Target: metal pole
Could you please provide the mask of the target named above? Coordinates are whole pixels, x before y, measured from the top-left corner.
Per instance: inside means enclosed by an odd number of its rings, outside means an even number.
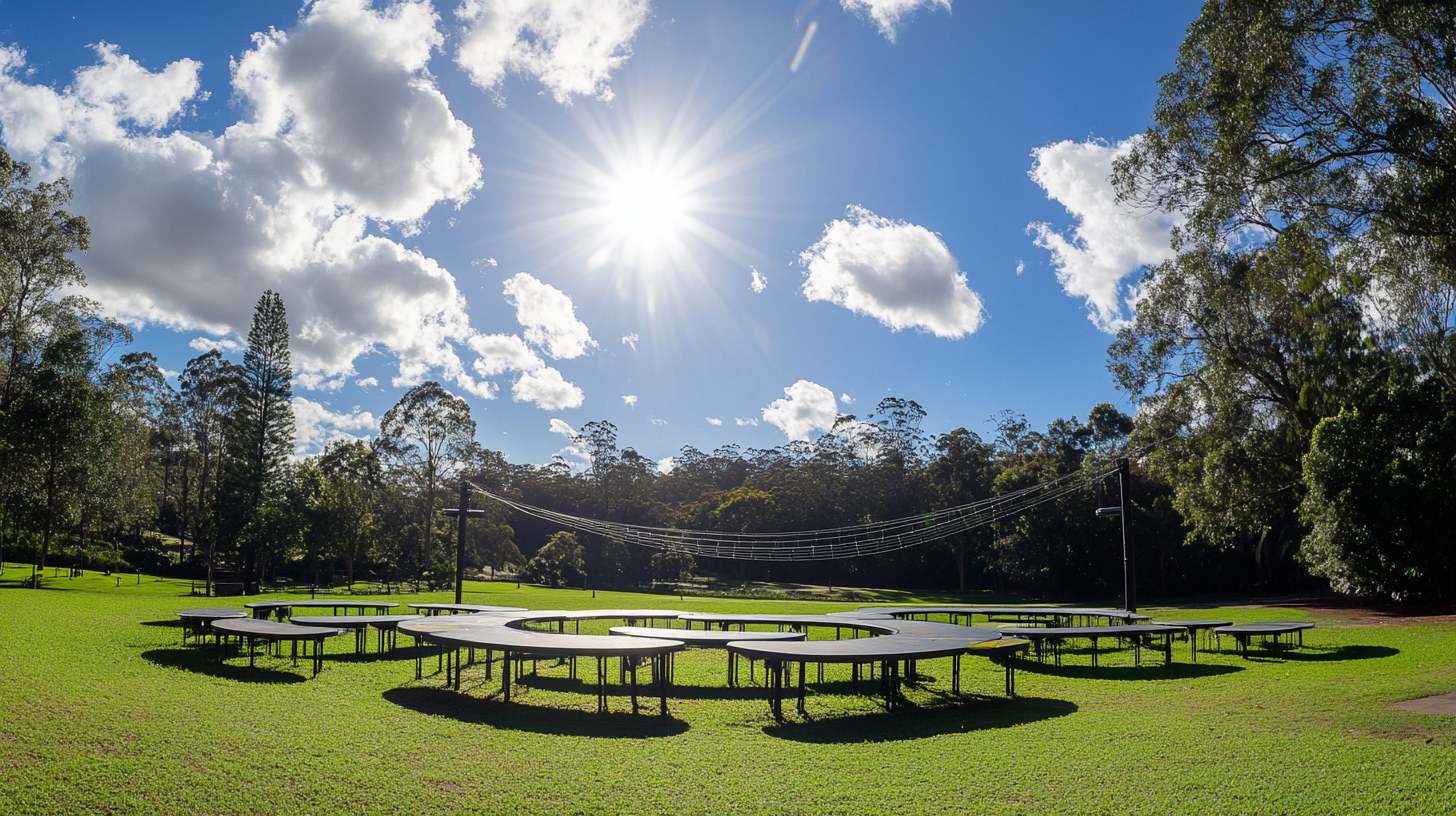
[[[1124,558],[1125,610],[1129,612],[1137,612],[1136,573],[1135,567],[1136,553],[1135,544],[1131,527],[1130,498],[1130,463],[1128,458],[1121,458],[1117,461],[1121,511],[1120,518],[1122,527]]]
[[[467,484],[463,477],[460,482],[459,493],[459,502],[458,533],[456,574],[455,589],[455,604],[462,604],[463,576],[463,568],[465,549],[465,524],[468,513]]]

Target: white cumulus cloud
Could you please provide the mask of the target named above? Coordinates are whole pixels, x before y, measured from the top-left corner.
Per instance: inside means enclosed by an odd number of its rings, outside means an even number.
[[[577,433],[568,423],[558,418],[551,418],[549,425],[549,432],[560,434],[573,441],[577,438]]]
[[[378,387],[378,379],[372,376],[356,380],[355,384],[360,387],[365,388]]]
[[[662,475],[670,474],[676,467],[674,457],[669,456],[657,461],[657,472]]]
[[[891,43],[895,42],[898,29],[902,21],[910,17],[921,8],[951,10],[951,0],[840,0],[841,5],[846,11],[863,17],[874,23],[878,29]]]
[[[245,348],[244,344],[236,340],[227,338],[217,339],[202,337],[198,337],[188,342],[189,347],[203,353],[216,349],[224,353],[240,352]]]
[[[735,424],[741,427],[746,426],[751,426],[755,427],[759,425],[759,420],[755,418],[735,418]]]
[[[411,236],[434,205],[467,201],[481,182],[471,129],[456,117],[426,66],[444,41],[429,3],[404,1],[376,10],[365,0],[321,0],[307,5],[294,28],[260,33],[232,66],[232,93],[243,116],[219,135],[185,130],[186,118],[199,98],[196,61],[182,59],[150,73],[110,44],[97,47],[97,64],[77,70],[73,83],[63,88],[28,83],[23,51],[0,47],[0,129],[11,152],[47,178],[67,175],[76,191],[76,210],[89,219],[93,244],[86,261],[90,292],[118,317],[221,336],[246,331],[258,296],[267,288],[282,293],[288,312],[295,370],[332,378],[353,373],[354,359],[373,350],[389,350],[399,362],[395,385],[417,384],[432,368],[478,394],[454,347],[472,333],[454,277],[430,257],[368,231],[371,223]]]
[[[582,389],[565,379],[557,369],[546,365],[527,340],[556,349],[558,357],[578,355],[582,336],[593,345],[584,325],[575,319],[573,305],[567,295],[522,272],[506,282],[507,299],[516,305],[518,318],[525,329],[526,339],[510,334],[474,335],[467,343],[480,356],[473,364],[474,371],[485,379],[511,372],[520,372],[511,389],[513,401],[531,402],[544,411],[579,407],[585,399]],[[497,387],[493,382],[484,382],[478,389],[491,397]]]
[[[637,333],[631,333],[621,338],[622,343],[631,347],[634,352],[636,349],[636,343],[641,339]]]
[[[291,402],[295,425],[295,455],[301,456],[311,452],[315,452],[334,439],[357,439],[362,438],[348,431],[372,431],[378,425],[372,414],[356,406],[348,413],[330,411],[324,404],[301,397],[294,397]]]
[[[597,347],[586,325],[576,318],[571,298],[557,288],[542,282],[527,273],[519,273],[503,283],[508,302],[515,306],[518,321],[525,329],[524,336],[526,341],[545,349],[547,354],[556,359],[571,359],[585,354],[588,349]]]
[[[711,417],[705,417],[705,421],[712,425],[716,426],[720,426],[723,424],[722,420],[717,418]]]
[[[799,264],[806,269],[802,291],[810,301],[828,301],[862,315],[871,316],[895,331],[913,327],[946,338],[958,338],[976,331],[984,321],[981,298],[967,286],[966,276],[940,236],[921,226],[882,217],[862,207],[850,205],[843,220],[831,221],[819,242],[800,254]]]
[[[1045,223],[1030,223],[1027,231],[1035,233],[1035,244],[1051,253],[1058,279],[1067,295],[1084,299],[1091,319],[1102,331],[1114,332],[1124,323],[1123,310],[1134,293],[1123,288],[1122,279],[1144,266],[1173,258],[1169,231],[1181,222],[1181,216],[1161,213],[1138,214],[1117,203],[1110,179],[1113,160],[1131,151],[1135,138],[1118,143],[1062,141],[1033,150],[1034,164],[1028,175],[1046,191],[1048,197],[1061,203],[1077,221],[1069,234],[1060,233]]]
[[[342,389],[347,379],[343,376],[329,378],[315,372],[303,372],[295,377],[294,382],[303,388],[310,390],[337,391]]]
[[[854,398],[850,397],[847,393],[842,393],[839,398],[841,402],[847,405],[855,402]]]
[[[750,266],[751,274],[750,289],[756,294],[761,293],[766,289],[767,283],[766,277],[761,274],[756,268]]]
[[[537,79],[561,104],[569,104],[574,96],[593,96],[609,102],[614,96],[608,82],[612,73],[631,56],[631,43],[650,10],[648,0],[465,0],[455,13],[465,25],[455,59],[474,84],[501,97],[499,87],[508,72]]]
[[[814,430],[827,431],[831,429],[839,415],[835,398],[831,390],[813,382],[802,379],[784,389],[785,399],[776,400],[761,411],[763,420],[779,428],[790,440],[808,441],[809,433]]]
[[[581,388],[570,382],[566,381],[558,370],[548,367],[543,367],[535,370],[524,372],[512,386],[513,400],[533,403],[542,410],[558,410],[580,407],[584,400],[584,394]]]
[[[639,398],[635,395],[625,395],[621,397],[626,407],[635,408]]]

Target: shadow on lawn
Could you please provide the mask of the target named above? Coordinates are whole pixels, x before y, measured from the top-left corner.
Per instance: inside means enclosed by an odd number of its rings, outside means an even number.
[[[1382,646],[1347,645],[1332,647],[1318,647],[1304,646],[1294,650],[1288,647],[1267,649],[1251,647],[1247,659],[1252,662],[1280,662],[1284,661],[1307,662],[1326,662],[1377,659],[1390,657],[1400,654],[1400,650],[1392,647]]]
[[[763,728],[765,735],[798,742],[824,744],[903,741],[929,738],[943,735],[1011,727],[1071,715],[1079,709],[1075,703],[1058,699],[1021,697],[1012,699],[967,695],[955,703],[922,708],[909,704],[898,711],[844,716],[827,716],[822,719],[812,719],[815,715],[812,700],[809,705],[810,721],[792,721]],[[785,710],[792,709],[792,703],[786,700]]]
[[[302,682],[308,679],[307,675],[294,672],[311,672],[309,659],[301,657],[299,667],[295,668],[290,664],[281,669],[273,666],[250,668],[245,665],[237,665],[213,662],[213,648],[196,648],[182,647],[154,649],[142,652],[141,657],[157,665],[236,681],[271,684],[289,684]],[[267,657],[260,653],[258,659],[271,665],[288,658]]]
[[[1092,666],[1088,664],[1073,665],[1065,663],[1059,667],[1051,663],[1039,663],[1032,661],[1021,661],[1016,664],[1017,670],[1040,675],[1086,679],[1136,681],[1193,679],[1234,673],[1245,670],[1243,666],[1220,664],[1202,664],[1176,663],[1165,666],[1159,661],[1158,665],[1128,666]]]
[[[414,686],[386,690],[383,695],[389,702],[422,714],[443,717],[466,723],[482,724],[501,729],[567,736],[638,739],[673,736],[685,733],[689,728],[688,722],[658,715],[656,697],[638,697],[643,714],[635,715],[621,711],[602,714],[592,711],[535,706],[514,702],[508,704],[493,698],[481,698],[442,689]],[[622,706],[623,702],[614,695],[611,705]]]

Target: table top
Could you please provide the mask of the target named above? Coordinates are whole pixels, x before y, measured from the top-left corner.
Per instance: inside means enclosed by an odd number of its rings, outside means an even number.
[[[1144,620],[1147,616],[1121,609],[1042,606],[971,606],[952,605],[948,606],[870,607],[861,607],[858,611],[896,616],[916,614],[966,614],[989,615],[1103,617],[1114,620]]]
[[[230,618],[213,621],[212,629],[232,634],[276,640],[314,639],[342,634],[346,630],[306,626],[247,618]]]
[[[615,635],[662,638],[682,641],[691,646],[726,646],[729,642],[756,641],[803,641],[807,637],[801,632],[737,632],[710,630],[687,630],[656,627],[614,626],[608,630]]]
[[[774,624],[830,627],[868,631],[883,634],[892,634],[905,622],[886,617],[870,618],[837,617],[828,615],[796,614],[757,614],[701,613],[681,613],[679,620],[711,623]]]
[[[391,628],[405,621],[421,619],[425,616],[413,614],[400,614],[396,615],[361,615],[339,616],[296,616],[290,618],[291,624],[312,627],[321,627],[358,628],[369,626],[384,628]]]
[[[584,635],[537,632],[500,625],[451,625],[458,617],[449,619],[425,618],[400,624],[399,630],[408,634],[420,634],[434,641],[462,647],[487,648],[534,655],[557,656],[637,657],[664,654],[683,650],[686,646],[682,640],[609,635]]]
[[[1189,629],[1204,629],[1232,625],[1232,621],[1222,620],[1158,620],[1150,622],[1157,625],[1174,626]]]
[[[818,663],[865,662],[876,660],[916,660],[952,656],[966,652],[971,644],[971,639],[927,638],[897,635],[893,636],[840,640],[818,640],[798,642],[772,642],[738,641],[731,642],[726,646],[730,651],[752,659]]]
[[[1025,628],[1003,627],[996,630],[1002,635],[1035,640],[1059,637],[1067,638],[1084,637],[1126,637],[1153,634],[1168,634],[1183,631],[1183,627],[1151,624],[1142,625],[1122,625],[1078,627]]]
[[[463,612],[528,612],[528,608],[523,607],[471,604],[432,603],[409,603],[410,607],[417,610]]]
[[[318,599],[305,599],[301,600],[262,601],[248,603],[244,606],[249,609],[302,608],[391,608],[400,606],[398,602]]]
[[[1311,622],[1268,621],[1247,623],[1218,627],[1213,630],[1216,634],[1284,634],[1313,628],[1315,624]]]
[[[606,620],[646,620],[650,619],[673,620],[686,614],[679,610],[657,609],[590,609],[586,610],[534,610],[511,616],[515,622],[544,622]]]
[[[178,616],[183,619],[212,620],[218,619],[248,617],[248,613],[244,609],[230,608],[202,608],[198,609],[182,610],[177,612]]]

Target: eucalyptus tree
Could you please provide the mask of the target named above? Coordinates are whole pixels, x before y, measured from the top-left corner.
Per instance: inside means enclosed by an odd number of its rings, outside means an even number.
[[[280,295],[270,290],[261,295],[254,314],[231,415],[227,425],[222,514],[226,533],[240,548],[245,573],[251,582],[258,568],[258,537],[239,537],[268,498],[281,487],[294,444],[294,427],[291,400],[291,368],[286,311]]]
[[[16,161],[0,146],[0,365],[5,366],[0,384],[0,412],[6,411],[16,392],[17,379],[26,372],[25,356],[36,351],[53,331],[97,312],[96,305],[73,291],[85,285],[85,275],[73,256],[89,248],[90,231],[85,219],[64,209],[73,197],[66,179],[29,186],[30,170],[27,164]]]
[[[37,564],[43,574],[54,534],[78,521],[87,490],[92,488],[97,444],[96,433],[107,428],[103,422],[104,396],[91,380],[95,363],[84,333],[78,329],[57,335],[46,345],[34,370],[27,373],[27,385],[6,413],[17,460],[25,463],[25,472],[17,475],[25,488],[19,492],[20,508],[29,527],[41,535]]]
[[[243,380],[243,368],[224,359],[216,348],[188,361],[179,379],[182,428],[190,456],[183,461],[188,462],[195,456],[197,469],[191,501],[185,491],[181,504],[180,525],[183,531],[192,531],[195,551],[200,544],[205,550],[209,591],[216,560],[219,529],[217,475],[224,452],[226,425],[233,412]]]
[[[386,413],[381,422],[377,451],[390,469],[402,476],[415,489],[418,500],[418,550],[421,568],[437,573],[447,571],[443,563],[437,566],[433,539],[437,536],[436,494],[444,484],[461,473],[462,467],[474,451],[476,426],[466,400],[447,392],[438,382],[428,381],[412,388]]]
[[[373,551],[380,524],[377,506],[377,495],[382,483],[380,462],[374,450],[363,440],[334,440],[316,457],[315,464],[322,478],[313,500],[314,516],[311,527],[324,551],[343,561],[348,585],[353,586],[356,563],[369,557]]]
[[[64,210],[73,197],[66,179],[31,186],[29,165],[16,161],[0,146],[0,422],[12,426],[17,419],[12,404],[23,396],[29,375],[44,369],[40,359],[49,342],[89,321],[94,322],[98,305],[74,293],[86,280],[73,254],[88,249],[90,230],[84,218]],[[13,503],[22,498],[19,474],[31,465],[19,454],[19,439],[0,438],[0,494],[4,495],[3,512],[14,529]]]
[[[88,450],[83,454],[90,460],[93,478],[82,499],[79,529],[83,538],[92,529],[137,529],[154,522],[165,499],[158,476],[159,456],[170,456],[168,449],[159,450],[156,441],[174,395],[151,352],[135,352],[121,356],[118,361],[106,367],[96,383],[102,399],[102,409],[94,419],[98,426]]]
[[[1299,540],[1312,525],[1335,524],[1324,499],[1339,495],[1353,470],[1304,463],[1319,427],[1386,390],[1432,376],[1449,390],[1456,385],[1456,66],[1456,19],[1443,4],[1364,0],[1231,0],[1207,5],[1184,39],[1174,71],[1163,78],[1153,126],[1113,169],[1121,200],[1183,214],[1185,222],[1174,234],[1178,256],[1148,272],[1133,324],[1122,331],[1110,354],[1120,385],[1140,400],[1139,431],[1145,441],[1165,440],[1152,460],[1176,487],[1175,503],[1191,524],[1190,536],[1229,546],[1238,540]],[[1327,546],[1300,554],[1311,568],[1343,587],[1392,586],[1388,578],[1352,579],[1354,548]],[[1419,421],[1437,429],[1444,421],[1444,400],[1412,401],[1434,412]],[[1356,536],[1373,564],[1387,537]],[[1327,444],[1352,437],[1331,431]],[[1413,365],[1416,379],[1400,374]]]
[[[927,477],[937,504],[941,507],[955,507],[991,497],[995,473],[993,466],[994,448],[973,432],[962,427],[937,437],[935,444],[937,455],[928,465]],[[952,542],[956,556],[958,590],[964,594],[966,587],[966,552],[972,538],[985,536],[979,530],[956,534]]]

